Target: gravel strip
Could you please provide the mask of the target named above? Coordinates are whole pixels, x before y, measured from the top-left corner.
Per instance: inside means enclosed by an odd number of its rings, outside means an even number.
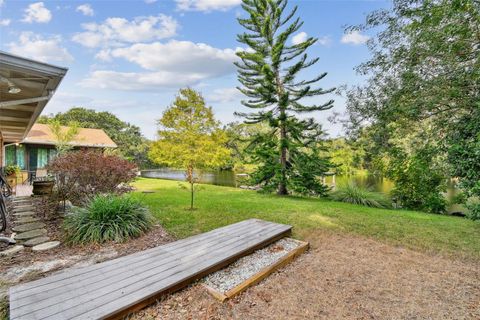
[[[225,268],[209,275],[203,279],[205,284],[218,291],[225,293],[243,282],[264,268],[273,264],[293,250],[300,246],[302,242],[289,238],[284,238],[276,242],[247,256],[241,258],[232,264]]]

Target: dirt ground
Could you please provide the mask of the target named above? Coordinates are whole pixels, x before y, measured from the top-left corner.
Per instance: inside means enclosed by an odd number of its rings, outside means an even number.
[[[272,275],[258,285],[249,289],[233,300],[222,303],[215,301],[199,283],[173,294],[151,306],[131,316],[129,319],[298,319],[480,319],[480,262],[468,261],[429,255],[383,244],[373,240],[353,236],[330,234],[313,234],[306,238],[311,244],[311,250],[286,267]]]

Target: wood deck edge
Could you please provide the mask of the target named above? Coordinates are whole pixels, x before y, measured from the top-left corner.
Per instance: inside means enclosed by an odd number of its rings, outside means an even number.
[[[256,245],[225,260],[217,264],[202,272],[195,274],[171,287],[156,293],[156,294],[136,304],[118,312],[116,314],[103,318],[110,320],[117,319],[121,319],[154,303],[164,296],[179,290],[187,286],[193,282],[209,274],[219,270],[230,264],[236,260],[266,246],[287,236],[291,235],[292,230],[292,226],[288,226],[289,228],[282,232],[272,237],[271,237]]]
[[[206,289],[213,297],[222,302],[235,296],[241,293],[250,287],[260,282],[274,272],[283,267],[308,250],[310,243],[294,239],[296,241],[301,242],[300,246],[296,248],[283,257],[279,260],[273,264],[266,267],[262,269],[235,287],[226,292],[221,292],[205,284],[203,285]]]

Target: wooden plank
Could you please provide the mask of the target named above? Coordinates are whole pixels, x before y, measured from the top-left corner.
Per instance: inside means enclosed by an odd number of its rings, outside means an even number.
[[[19,296],[24,296],[19,293],[24,291],[31,292],[34,287],[41,287],[39,293],[48,289],[52,289],[52,287],[42,287],[44,286],[51,283],[59,283],[59,285],[64,285],[69,278],[72,283],[77,281],[81,278],[83,279],[87,278],[88,274],[94,272],[107,266],[121,265],[125,265],[138,258],[147,259],[155,256],[159,251],[170,250],[176,250],[190,244],[206,240],[211,236],[216,236],[220,234],[223,236],[227,236],[224,232],[232,232],[245,225],[252,223],[252,219],[226,226],[201,234],[149,249],[126,256],[89,266],[72,269],[68,269],[55,275],[16,286],[10,289],[10,294],[19,294]]]
[[[11,319],[70,319],[76,317],[84,319],[93,319],[114,316],[121,311],[127,311],[140,307],[156,295],[180,288],[202,274],[216,269],[250,251],[290,232],[290,226],[251,219],[166,245],[96,265],[75,270],[75,274],[71,277],[64,273],[44,279],[11,289]],[[83,277],[90,279],[83,284]],[[113,272],[113,276],[108,275]]]
[[[111,274],[112,271],[108,269],[102,269],[97,278],[92,279],[96,281],[78,281],[53,290],[43,287],[46,291],[35,294],[17,298],[12,306],[19,312],[29,308],[33,302],[37,308],[47,307],[62,303],[71,299],[78,303],[81,298],[78,294],[79,289],[84,296],[90,292],[100,293],[104,287],[111,291],[121,287],[120,285],[124,279],[133,279],[137,282],[152,275],[159,275],[166,270],[173,268],[187,259],[191,260],[203,255],[202,259],[209,257],[205,251],[208,250],[210,255],[218,249],[226,250],[230,244],[240,241],[236,238],[231,238],[213,242],[200,251],[196,249],[197,253],[193,254],[184,250],[177,252],[177,255],[172,255],[167,252],[168,256],[165,260],[161,256],[153,260],[146,260],[142,266],[128,264],[128,269],[115,270],[117,274]],[[240,231],[245,233],[245,239],[259,231],[258,229],[252,229],[248,224]],[[135,276],[141,273],[141,277]],[[113,282],[116,286],[110,286]],[[199,248],[197,243],[196,248]]]
[[[148,272],[139,272],[141,278],[136,276],[121,278],[112,282],[106,287],[93,291],[83,292],[79,295],[77,290],[73,291],[73,298],[57,302],[52,304],[52,300],[47,303],[40,305],[40,310],[31,310],[32,303],[26,305],[22,308],[17,309],[16,314],[20,314],[22,318],[32,312],[37,315],[42,316],[39,318],[52,318],[61,309],[67,310],[62,314],[62,318],[69,318],[73,316],[77,313],[81,313],[92,308],[103,305],[111,301],[117,303],[118,299],[124,295],[124,292],[131,292],[148,285],[152,282],[164,281],[160,283],[167,283],[178,280],[178,277],[191,272],[200,265],[207,265],[219,258],[214,254],[221,253],[225,254],[225,246],[214,250],[210,256],[205,254],[199,259],[191,259],[185,263],[175,264],[164,272],[157,273],[155,269]],[[274,232],[271,230],[267,230],[266,235]],[[246,240],[246,243],[250,243],[255,240]],[[242,242],[239,247],[246,246]],[[39,304],[35,304],[35,309]],[[229,246],[226,250],[230,250]],[[253,235],[249,234],[249,237]]]

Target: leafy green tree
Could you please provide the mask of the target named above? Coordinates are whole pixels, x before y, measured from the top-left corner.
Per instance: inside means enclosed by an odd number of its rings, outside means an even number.
[[[460,187],[465,190],[466,196],[473,198],[467,204],[470,218],[476,220],[480,220],[480,105],[479,103],[476,111],[462,117],[459,122],[456,130],[450,132],[447,138],[449,148],[447,153],[449,162],[455,164],[452,168],[452,175],[460,178]]]
[[[67,127],[63,126],[59,120],[55,119],[50,119],[48,122],[48,126],[55,138],[56,144],[55,142],[56,149],[59,155],[63,154],[73,149],[73,145],[71,143],[77,136],[79,132],[79,126],[77,122],[73,121],[69,122]]]
[[[113,114],[109,112],[98,112],[92,109],[88,109],[79,107],[75,107],[64,113],[51,114],[39,117],[38,122],[48,124],[51,118],[63,125],[67,125],[72,122],[76,122],[80,127],[89,128],[103,129],[118,146],[119,155],[135,162],[140,167],[148,167],[152,165],[148,159],[148,150],[150,142],[142,135],[139,127],[123,121]]]
[[[443,176],[445,168],[442,164],[448,163],[452,174],[465,182],[475,177],[464,174],[470,170],[457,170],[459,163],[467,163],[471,157],[467,152],[455,152],[455,156],[447,157],[447,153],[452,149],[451,143],[457,141],[456,151],[460,145],[466,147],[463,142],[455,138],[457,129],[469,125],[464,121],[479,121],[471,116],[478,107],[480,99],[480,44],[480,3],[475,0],[444,0],[434,1],[412,0],[394,0],[392,10],[378,10],[368,15],[364,25],[354,26],[349,29],[371,29],[380,30],[378,34],[367,43],[373,57],[358,67],[359,72],[368,77],[366,85],[355,87],[347,92],[347,107],[353,129],[368,126],[372,134],[377,152],[397,161],[395,140],[403,140],[407,158],[414,162],[425,154],[438,153],[430,159],[439,162],[430,166],[429,176]],[[412,131],[434,145],[420,144],[426,150],[421,150],[415,140],[409,141],[404,137],[405,131]],[[419,193],[435,190],[442,192],[441,179],[433,179],[439,183],[434,187],[429,183],[418,185]],[[472,188],[471,183],[462,184],[464,189]],[[396,172],[409,174],[407,168]],[[397,130],[401,126],[406,130]]]
[[[237,63],[239,81],[243,85],[239,90],[249,99],[241,101],[243,105],[256,111],[249,113],[238,113],[249,124],[262,123],[269,124],[270,131],[262,137],[255,137],[252,142],[256,150],[256,157],[261,164],[255,174],[254,182],[262,184],[265,190],[276,189],[278,194],[283,195],[288,194],[289,188],[301,192],[310,187],[310,183],[316,180],[314,176],[319,170],[312,172],[303,186],[301,179],[294,178],[303,170],[300,166],[308,159],[317,163],[322,170],[328,166],[328,162],[320,157],[313,149],[320,139],[323,133],[319,124],[312,119],[299,119],[297,114],[307,114],[311,112],[330,109],[333,105],[333,99],[323,104],[305,105],[303,99],[331,93],[334,89],[327,90],[313,86],[325,77],[326,72],[308,80],[300,80],[298,74],[318,62],[318,58],[309,59],[306,51],[318,40],[311,37],[300,43],[289,45],[290,37],[304,25],[299,18],[294,18],[297,7],[289,12],[285,12],[287,5],[287,0],[243,0],[242,7],[249,17],[237,19],[247,31],[238,35],[238,41],[246,45],[248,49],[237,53],[241,61]],[[313,189],[324,190],[318,180]]]
[[[192,88],[181,89],[173,104],[164,112],[162,118],[158,121],[160,128],[158,132],[158,140],[153,143],[149,153],[150,159],[156,163],[172,167],[185,169],[186,179],[190,185],[190,209],[194,209],[194,198],[195,186],[198,182],[198,169],[215,168],[222,166],[229,160],[230,150],[225,147],[227,140],[225,132],[221,130],[219,122],[215,120],[211,107],[207,107],[203,97]]]

